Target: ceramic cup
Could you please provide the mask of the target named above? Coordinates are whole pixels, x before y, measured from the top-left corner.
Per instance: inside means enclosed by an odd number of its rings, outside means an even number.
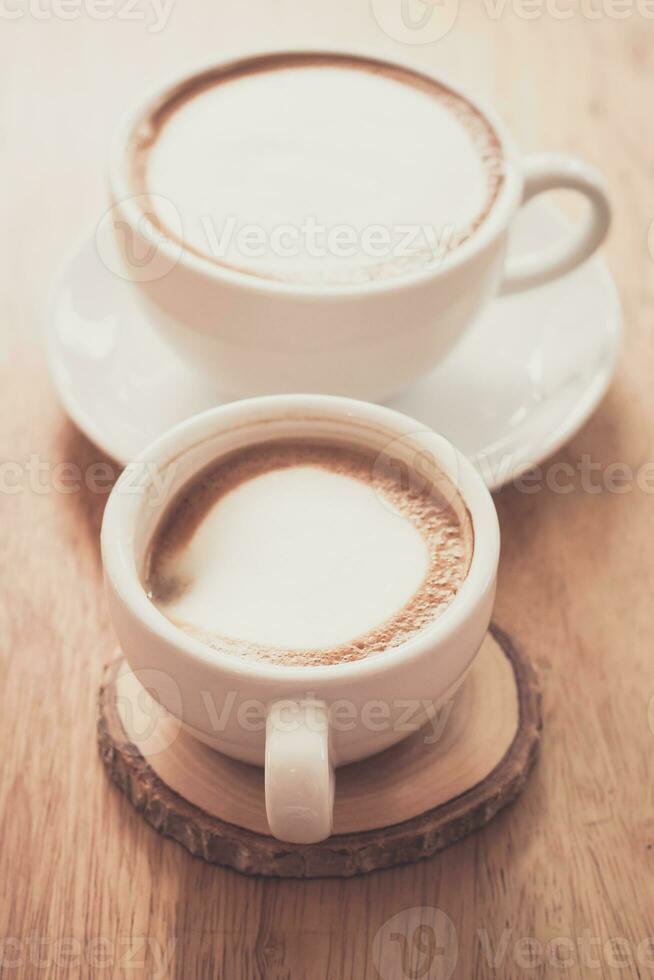
[[[226,397],[244,397],[285,391],[327,393],[382,401],[429,371],[457,341],[478,312],[496,292],[528,289],[569,272],[593,253],[604,238],[609,224],[609,202],[601,179],[593,168],[570,156],[548,154],[521,157],[504,125],[492,111],[466,95],[493,127],[503,151],[505,178],[492,210],[476,233],[436,264],[396,278],[345,285],[313,285],[260,278],[213,262],[163,235],[150,219],[149,199],[133,187],[133,137],[153,111],[171,101],[193,81],[191,74],[158,91],[131,114],[115,139],[110,170],[111,214],[127,277],[132,279],[157,327],[180,354],[211,376]],[[508,232],[518,209],[536,195],[558,188],[573,189],[587,198],[590,206],[586,217],[572,234],[548,251],[505,259]],[[197,77],[270,61],[270,57],[345,56],[344,52],[293,51],[253,55],[204,70]],[[348,52],[373,65],[394,66],[398,63]]]
[[[265,767],[266,808],[272,834],[289,842],[313,842],[328,836],[332,827],[334,767],[372,755],[407,736],[407,704],[414,704],[413,731],[427,720],[431,709],[450,696],[473,662],[489,624],[494,597],[499,551],[498,521],[490,493],[471,463],[442,438],[416,421],[384,407],[336,397],[313,395],[284,395],[240,401],[198,415],[172,429],[138,457],[124,472],[109,497],[102,528],[102,553],[111,617],[122,649],[133,671],[147,671],[155,697],[202,742],[238,760]],[[323,666],[290,666],[251,661],[211,649],[173,625],[148,598],[143,583],[143,567],[150,540],[164,509],[180,487],[201,469],[227,452],[273,438],[308,437],[328,436],[381,451],[404,468],[410,479],[419,458],[421,481],[428,461],[436,475],[443,472],[459,493],[452,498],[469,510],[474,534],[474,550],[469,572],[453,601],[438,619],[407,642],[357,661]],[[262,705],[261,724],[244,724],[241,706]],[[336,705],[347,706],[347,724],[342,724],[333,714]],[[370,716],[370,705],[384,705],[383,718]]]

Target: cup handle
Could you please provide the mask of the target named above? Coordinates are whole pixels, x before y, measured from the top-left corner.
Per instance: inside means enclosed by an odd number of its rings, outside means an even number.
[[[273,702],[268,709],[266,728],[265,767],[265,796],[267,817],[271,832],[278,839],[292,843],[315,843],[331,835],[333,822],[334,772],[330,748],[328,711],[325,702],[313,699],[285,699]]]
[[[558,154],[540,154],[527,157],[523,164],[525,177],[521,206],[542,192],[558,189],[574,189],[588,198],[590,209],[579,229],[565,241],[547,249],[523,256],[509,257],[499,291],[504,294],[518,291],[543,284],[574,269],[597,249],[603,240],[610,225],[611,211],[608,195],[603,179],[595,169],[574,157]]]

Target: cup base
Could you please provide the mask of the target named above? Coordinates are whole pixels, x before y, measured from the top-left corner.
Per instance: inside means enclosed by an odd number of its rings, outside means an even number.
[[[380,754],[339,769],[332,836],[316,845],[285,844],[270,836],[265,807],[263,769],[241,763],[208,748],[189,734],[178,720],[154,703],[121,656],[108,665],[100,692],[98,737],[101,756],[113,780],[153,827],[210,863],[229,866],[245,874],[291,877],[349,876],[428,857],[488,822],[521,791],[538,754],[542,724],[540,694],[537,679],[529,660],[515,648],[507,634],[492,626],[464,683],[426,726]]]

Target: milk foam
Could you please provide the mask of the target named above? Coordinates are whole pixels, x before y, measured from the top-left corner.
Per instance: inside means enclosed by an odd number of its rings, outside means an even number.
[[[172,201],[180,213],[185,243],[198,253],[251,274],[278,279],[351,281],[399,274],[416,263],[427,263],[469,236],[489,211],[501,180],[501,155],[493,129],[468,102],[436,84],[406,72],[366,68],[352,59],[341,63],[295,64],[230,76],[189,94],[164,113],[141,158],[143,189]]]
[[[379,467],[376,457],[347,448],[282,441],[235,453],[192,482],[173,503],[153,541],[146,577],[152,600],[172,622],[212,647],[247,658],[306,664],[356,659],[405,640],[447,608],[467,572],[472,547],[469,521],[460,522],[450,505],[439,496],[403,490],[397,468]]]
[[[428,559],[425,542],[415,527],[381,502],[372,488],[355,479],[319,467],[303,466],[266,473],[245,483],[216,502],[176,561],[175,574],[189,583],[188,589],[164,607],[169,618],[191,624],[203,632],[241,639],[248,643],[290,649],[323,649],[339,645],[374,628],[402,608],[420,586],[426,572]]]

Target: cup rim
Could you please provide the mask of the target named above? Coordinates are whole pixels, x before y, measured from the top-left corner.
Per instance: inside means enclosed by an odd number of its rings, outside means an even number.
[[[217,282],[264,296],[299,296],[304,298],[339,299],[379,293],[400,292],[444,275],[462,266],[484,251],[507,226],[520,203],[523,185],[518,151],[506,126],[493,109],[458,85],[427,69],[400,58],[390,58],[380,51],[334,45],[323,48],[308,44],[247,50],[177,75],[170,81],[155,88],[124,116],[112,140],[109,170],[109,186],[113,206],[118,207],[132,228],[139,227],[139,233],[171,262]],[[423,268],[383,280],[368,280],[360,282],[323,284],[267,279],[220,264],[191,250],[182,242],[164,237],[149,219],[143,220],[145,213],[138,201],[148,194],[135,192],[130,176],[130,143],[136,127],[144,117],[171,99],[177,91],[206,75],[270,57],[295,57],[303,55],[352,58],[391,68],[399,68],[439,84],[470,103],[491,126],[500,143],[505,167],[502,187],[486,218],[470,237],[433,267]]]
[[[368,423],[386,429],[393,439],[419,433],[426,438],[438,464],[450,478],[469,512],[473,533],[472,559],[465,580],[447,608],[432,623],[401,644],[357,660],[325,665],[290,665],[245,659],[210,647],[173,624],[147,596],[134,553],[134,540],[142,498],[149,484],[144,481],[137,494],[130,484],[130,492],[121,492],[131,477],[129,467],[121,474],[106,503],[101,532],[101,548],[105,577],[120,601],[153,637],[196,662],[237,678],[279,683],[313,684],[322,681],[350,681],[379,674],[430,654],[450,639],[474,613],[495,583],[500,547],[499,523],[491,495],[475,466],[446,439],[410,417],[387,407],[337,396],[296,394],[266,396],[238,401],[203,412],[175,426],[140,453],[130,465],[136,468],[165,466],[224,429],[267,418],[282,419],[285,414],[302,412],[311,417],[327,417],[339,422]],[[452,473],[451,461],[455,463],[456,479]]]

